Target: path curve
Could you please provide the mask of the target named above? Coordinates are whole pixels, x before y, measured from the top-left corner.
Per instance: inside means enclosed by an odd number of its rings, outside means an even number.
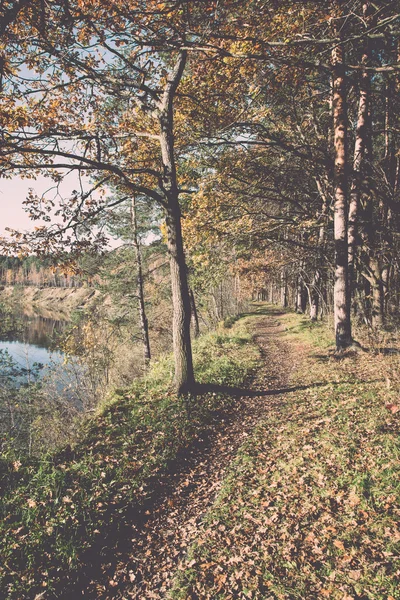
[[[85,598],[95,598],[99,600],[133,599],[138,600],[151,599],[160,600],[166,598],[178,566],[196,536],[203,517],[214,501],[220,489],[227,469],[236,455],[238,449],[266,412],[271,410],[276,403],[281,403],[291,372],[295,365],[296,354],[292,345],[281,339],[282,327],[279,321],[279,313],[274,311],[274,315],[262,316],[257,320],[254,337],[261,350],[262,364],[255,374],[249,386],[251,391],[249,395],[235,398],[235,405],[230,416],[222,421],[218,429],[201,447],[190,450],[176,473],[171,475],[172,480],[169,493],[157,503],[151,514],[145,514],[140,526],[132,526],[131,539],[115,552],[112,560],[102,566],[102,574],[90,582],[88,587],[83,593]]]

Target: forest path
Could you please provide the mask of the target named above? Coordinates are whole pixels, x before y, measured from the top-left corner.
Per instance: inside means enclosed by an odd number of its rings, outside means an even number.
[[[235,403],[230,415],[222,420],[219,427],[202,443],[190,450],[171,476],[171,483],[164,497],[160,498],[150,514],[145,514],[139,526],[132,526],[130,539],[125,540],[101,566],[101,574],[89,583],[84,594],[84,598],[108,599],[166,599],[180,561],[195,538],[201,521],[208,509],[213,503],[221,487],[227,469],[236,456],[237,450],[267,412],[276,409],[282,404],[284,394],[291,391],[286,387],[292,371],[298,365],[301,355],[295,343],[283,340],[283,328],[279,321],[280,311],[271,307],[267,313],[257,318],[254,325],[254,337],[261,351],[262,363],[255,373],[243,395],[235,395]]]

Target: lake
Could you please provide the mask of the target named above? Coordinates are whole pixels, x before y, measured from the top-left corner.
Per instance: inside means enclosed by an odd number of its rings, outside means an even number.
[[[0,351],[6,351],[19,367],[30,369],[35,362],[44,366],[43,372],[50,365],[63,363],[64,354],[57,347],[56,342],[58,335],[65,331],[70,322],[68,314],[56,312],[44,311],[40,314],[31,308],[21,308],[10,314],[9,312],[0,314],[2,329],[0,333]]]

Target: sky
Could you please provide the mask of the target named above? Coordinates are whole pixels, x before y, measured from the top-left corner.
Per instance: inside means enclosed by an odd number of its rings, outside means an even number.
[[[14,178],[10,179],[0,179],[0,213],[1,217],[0,226],[0,236],[7,236],[6,227],[19,230],[31,230],[39,223],[30,220],[27,214],[23,209],[23,202],[26,198],[29,192],[29,188],[33,188],[37,193],[43,193],[49,186],[49,180],[41,177],[37,180]]]
[[[9,179],[0,178],[0,237],[9,237],[6,227],[17,230],[24,231],[31,231],[37,226],[45,223],[38,221],[32,221],[24,210],[23,203],[27,196],[31,187],[37,195],[41,195],[54,186],[54,183],[48,178],[40,176],[36,179],[23,179],[16,177]],[[59,191],[65,197],[70,196],[73,190],[80,189],[76,176],[71,174],[60,186]],[[120,244],[120,241],[112,241],[110,245],[112,248]],[[48,192],[49,197],[53,197],[56,192],[53,190]]]
[[[0,179],[0,213],[1,217],[0,228],[0,236],[7,235],[5,228],[9,227],[12,229],[31,230],[40,223],[37,221],[32,221],[24,210],[22,203],[26,198],[31,187],[37,194],[42,194],[47,190],[54,185],[51,180],[45,177],[39,177],[36,179],[22,179],[18,176],[11,179]],[[71,193],[74,188],[72,182],[68,182],[61,189],[62,193]]]

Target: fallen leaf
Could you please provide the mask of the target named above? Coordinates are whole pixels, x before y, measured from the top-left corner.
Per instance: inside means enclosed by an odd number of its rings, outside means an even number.
[[[345,550],[345,548],[343,542],[339,540],[336,540],[333,542],[334,546],[343,551]]]

